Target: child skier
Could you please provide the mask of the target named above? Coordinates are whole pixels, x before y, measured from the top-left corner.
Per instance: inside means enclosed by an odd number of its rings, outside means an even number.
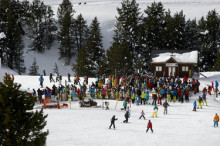
[[[129,113],[129,111],[126,111],[125,116],[125,120],[123,121],[124,123],[128,123]]]
[[[214,121],[214,128],[215,126],[216,124],[218,128],[219,116],[217,114],[216,112],[216,114],[213,121]]]
[[[144,117],[145,114],[143,110],[142,109],[141,115],[139,119],[141,119],[143,117],[145,120],[145,115]]]
[[[152,117],[154,118],[154,116],[157,117],[158,108],[156,104],[153,110],[154,110]]]
[[[109,102],[106,101],[105,103],[106,109],[107,111],[109,108]]]
[[[152,124],[150,120],[149,120],[146,132],[147,133],[149,129],[150,128],[153,134]]]
[[[109,129],[111,129],[112,124],[115,130],[115,120],[118,120],[115,116],[114,114],[113,117],[111,119],[111,126],[110,124]]]
[[[197,107],[196,99],[193,104],[193,111],[196,111],[196,107]]]

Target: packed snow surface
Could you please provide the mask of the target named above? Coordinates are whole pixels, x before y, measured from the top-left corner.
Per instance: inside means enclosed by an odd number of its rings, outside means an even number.
[[[172,57],[174,59],[179,63],[197,63],[198,57],[198,51],[190,51],[192,52],[183,53],[179,54],[181,53],[164,53],[158,54],[158,56],[154,58],[152,58],[152,62],[157,63],[161,62],[165,62]]]
[[[199,109],[195,112],[192,111],[193,107],[193,101],[203,94],[201,92],[192,96],[189,103],[172,102],[168,108],[168,115],[163,115],[163,107],[159,104],[158,118],[152,118],[153,108],[155,106],[149,105],[141,105],[137,106],[133,104],[131,106],[131,116],[127,124],[123,123],[125,112],[121,110],[123,102],[119,101],[116,107],[117,100],[108,100],[110,103],[110,109],[106,110],[102,108],[80,108],[77,101],[71,103],[71,108],[55,109],[45,109],[43,113],[48,114],[45,130],[49,129],[49,134],[47,138],[47,146],[59,146],[61,145],[70,146],[74,145],[79,146],[109,146],[107,145],[124,146],[148,145],[155,146],[196,146],[219,145],[220,141],[219,137],[220,127],[216,128],[213,127],[213,120],[215,113],[220,114],[220,97],[216,98],[212,95],[208,95],[207,98],[208,106],[203,106],[203,108]],[[29,89],[30,90],[39,88],[39,76],[35,77],[29,76],[21,76],[15,75],[15,82],[22,84],[22,89],[25,90]],[[208,85],[211,85],[211,82],[216,80],[220,81],[220,72],[205,72],[204,74],[208,78],[201,77],[199,80],[201,84],[199,89],[201,90]],[[110,124],[110,120],[113,115],[116,115],[117,121],[115,122],[116,130],[108,128]],[[149,119],[152,121],[154,133],[150,131],[146,132],[147,123]],[[49,83],[49,77],[45,76],[44,86],[52,87],[53,83]],[[147,120],[139,119],[142,109],[145,112],[145,116]],[[105,100],[96,100],[100,106]],[[89,84],[96,79],[89,78]],[[41,106],[38,102],[35,106],[36,108]],[[67,78],[63,77],[62,85]],[[150,97],[150,103],[152,102],[152,98]],[[83,82],[83,78],[81,78],[81,82]],[[70,102],[64,102],[68,104]],[[73,77],[71,79],[73,82]]]

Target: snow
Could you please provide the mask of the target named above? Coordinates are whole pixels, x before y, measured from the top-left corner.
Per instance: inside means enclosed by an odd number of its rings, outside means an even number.
[[[174,59],[179,63],[197,63],[198,57],[198,51],[190,51],[192,52],[183,53],[179,54],[181,53],[162,53],[158,54],[158,56],[154,58],[152,58],[152,62],[154,63],[165,62],[172,57]]]
[[[108,100],[110,103],[110,110],[105,110],[101,108],[80,108],[78,102],[71,102],[71,109],[67,108],[61,109],[45,109],[43,113],[48,114],[45,130],[49,129],[49,134],[47,138],[47,145],[51,145],[55,146],[62,145],[68,146],[75,145],[85,146],[89,145],[93,146],[113,145],[117,146],[128,145],[144,145],[159,146],[164,145],[175,146],[179,145],[196,146],[218,145],[220,141],[219,137],[220,127],[216,128],[213,127],[213,120],[215,113],[220,114],[220,98],[215,98],[209,95],[207,97],[208,106],[203,106],[203,109],[197,109],[197,113],[192,111],[193,105],[193,101],[197,99],[201,93],[192,96],[189,103],[170,103],[170,107],[168,107],[168,115],[163,115],[163,107],[159,104],[158,118],[152,118],[153,108],[155,106],[149,105],[142,105],[138,106],[131,104],[131,116],[127,124],[123,123],[125,111],[120,110],[124,102],[119,101],[115,110],[116,100]],[[35,77],[33,76],[23,76],[15,75],[15,82],[22,84],[22,89],[25,90],[35,88],[39,88],[39,76]],[[217,80],[220,81],[220,72],[202,72],[209,78],[200,77],[199,80],[201,84],[200,90],[201,90],[213,81]],[[114,114],[119,119],[115,122],[116,130],[108,129],[110,123],[110,119]],[[146,130],[147,123],[149,119],[152,121],[154,133],[151,133],[151,131],[145,132]],[[139,117],[142,110],[144,110],[147,120],[139,120]],[[53,84],[49,82],[49,77],[45,76],[44,86],[50,86]],[[98,105],[102,105],[102,100],[96,100]],[[89,84],[96,79],[89,78]],[[40,107],[39,102],[34,107]],[[67,77],[63,77],[63,84]],[[80,82],[83,82],[83,78],[81,78]],[[150,97],[150,103],[152,102],[152,98]]]
[[[2,31],[0,34],[0,39],[2,39],[6,37],[4,33]]]

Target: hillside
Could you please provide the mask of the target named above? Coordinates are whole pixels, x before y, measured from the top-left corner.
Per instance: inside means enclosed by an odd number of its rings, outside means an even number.
[[[82,12],[83,17],[84,17],[88,24],[90,24],[92,19],[97,16],[100,23],[102,33],[103,37],[103,44],[105,49],[108,49],[112,40],[112,38],[115,22],[115,17],[117,14],[116,8],[121,6],[121,1],[117,0],[105,0],[107,1],[99,0],[89,0],[83,1],[79,0],[71,1],[76,12],[75,17]],[[65,76],[69,71],[71,74],[75,73],[71,70],[71,66],[65,66],[63,61],[58,59],[59,57],[59,52],[58,50],[59,44],[55,42],[51,50],[47,51],[43,54],[39,54],[35,52],[31,51],[29,47],[31,42],[28,38],[24,37],[25,47],[24,53],[25,65],[27,69],[25,74],[29,73],[28,69],[33,62],[33,60],[35,57],[39,66],[39,72],[41,75],[44,68],[47,73],[52,72],[55,62],[57,63],[60,69],[60,73]],[[212,1],[206,0],[154,0],[157,2],[161,1],[166,9],[170,9],[172,14],[176,12],[180,12],[182,9],[187,19],[192,19],[196,18],[198,21],[202,16],[206,16],[208,11],[215,9],[219,12],[220,6],[220,0],[210,0]],[[57,9],[62,0],[44,0],[45,4],[51,5],[54,11],[55,17],[57,20]],[[142,12],[154,1],[150,0],[137,0]],[[86,4],[79,5],[80,1],[82,3],[86,2]]]

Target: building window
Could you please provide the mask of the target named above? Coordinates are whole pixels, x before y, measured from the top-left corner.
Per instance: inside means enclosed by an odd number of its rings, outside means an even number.
[[[162,66],[156,66],[156,70],[157,72],[162,71]]]
[[[188,70],[188,66],[182,66],[182,71],[188,72],[189,68]]]

